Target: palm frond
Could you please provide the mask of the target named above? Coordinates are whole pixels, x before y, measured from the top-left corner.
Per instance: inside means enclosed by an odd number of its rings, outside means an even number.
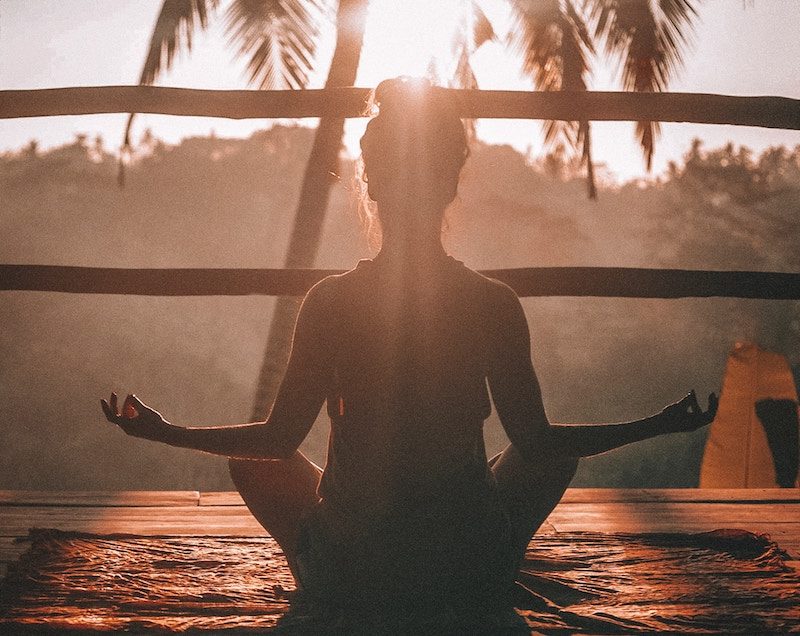
[[[451,51],[456,61],[455,68],[449,83],[451,87],[462,88],[477,88],[477,81],[470,61],[472,54],[484,44],[496,38],[493,26],[479,5],[473,0],[465,5],[458,22],[451,44]]]
[[[509,45],[521,55],[523,72],[532,79],[536,89],[543,91],[586,91],[589,68],[589,56],[594,53],[593,40],[583,16],[571,0],[513,0],[512,5],[516,26],[509,35]],[[580,147],[582,160],[587,166],[588,187],[591,199],[596,197],[590,146],[590,128],[587,122],[548,121],[543,124],[544,142],[547,147],[554,147],[562,143],[575,151]]]
[[[683,52],[688,43],[693,21],[697,14],[695,7],[696,0],[584,0],[584,7],[594,28],[595,36],[604,41],[606,53],[622,61],[622,84],[624,90],[643,92],[665,91],[671,78],[683,63]],[[651,169],[655,142],[661,129],[657,122],[641,121],[636,123],[636,135],[642,147],[647,168]]]
[[[139,81],[140,85],[152,85],[162,72],[170,69],[177,53],[184,45],[187,51],[191,50],[194,31],[198,28],[207,29],[209,16],[218,6],[220,0],[164,0],[159,14],[156,20]],[[126,124],[121,148],[118,175],[119,186],[124,186],[125,177],[124,162],[131,152],[130,135],[136,113],[130,113]]]
[[[592,39],[582,16],[571,1],[562,2],[558,0],[515,0],[512,4],[516,19],[516,26],[509,35],[509,45],[521,55],[523,72],[532,79],[536,89],[543,91],[574,90],[586,90],[586,80],[589,69],[589,56],[595,52]]]
[[[450,86],[455,88],[474,89],[478,88],[478,83],[471,62],[471,55],[485,43],[494,40],[496,36],[493,26],[479,5],[473,0],[465,5],[454,35],[451,45],[451,49],[456,61],[455,69],[449,82]],[[475,121],[471,119],[465,121],[468,139],[473,139],[475,135]],[[435,64],[432,60],[433,67],[435,71]]]
[[[472,43],[472,48],[473,52],[478,49],[484,44],[495,39],[496,35],[495,31],[491,23],[485,13],[476,2],[472,1],[470,9],[472,14],[472,27],[471,31]]]
[[[191,50],[194,31],[198,28],[207,29],[209,14],[217,8],[220,0],[164,0],[152,33],[147,55],[140,78],[139,83],[145,85],[152,85],[162,72],[170,69],[177,53],[184,45],[187,51]]]
[[[426,70],[425,76],[432,84],[436,86],[441,85],[442,82],[440,74],[436,56],[431,56],[428,62]]]
[[[561,90],[562,70],[559,52],[561,39],[559,25],[561,13],[559,0],[513,0],[511,5],[516,25],[509,35],[509,45],[521,55],[522,71],[533,80],[536,89],[544,91]]]
[[[319,19],[324,9],[320,0],[233,0],[226,11],[225,24],[230,43],[236,45],[240,54],[248,57],[247,68],[250,82],[262,89],[301,88],[306,87],[314,61],[319,33]]]

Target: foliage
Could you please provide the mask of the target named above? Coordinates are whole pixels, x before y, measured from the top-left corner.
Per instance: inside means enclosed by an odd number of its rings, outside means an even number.
[[[531,79],[537,91],[585,91],[597,50],[602,47],[609,63],[620,62],[623,90],[646,92],[663,91],[682,64],[683,53],[688,47],[698,0],[506,0],[513,22],[506,36],[497,31],[478,0],[462,0],[451,50],[456,64],[444,79],[434,59],[428,68],[432,80],[463,88],[479,88],[470,58],[485,43],[501,40],[520,57],[522,72]],[[225,9],[225,23],[231,45],[246,58],[250,83],[260,88],[305,88],[316,62],[315,56],[320,32],[333,12],[333,0],[232,0]],[[219,6],[219,0],[165,0],[156,21],[139,83],[152,85],[171,66],[179,49],[191,50],[193,31],[205,29]],[[547,121],[544,125],[545,144],[581,150],[581,163],[587,168],[590,199],[596,195],[591,152],[590,122]],[[657,122],[643,121],[636,123],[636,133],[643,150],[646,164],[649,171],[660,126]],[[127,126],[123,148],[128,149],[132,114]],[[370,0],[353,0],[366,8]]]
[[[5,417],[0,433],[0,488],[89,489],[140,488],[229,489],[224,461],[126,438],[104,423],[97,400],[111,389],[134,390],[179,424],[226,424],[247,419],[274,299],[259,297],[182,299],[5,292],[0,308],[0,399]],[[473,268],[576,265],[798,270],[798,224],[793,215],[800,202],[800,149],[773,148],[756,157],[745,148],[704,149],[698,142],[660,181],[606,187],[598,203],[587,202],[575,167],[558,155],[533,164],[510,147],[476,144],[468,164],[447,238],[450,251]],[[108,180],[115,162],[99,140],[82,139],[44,152],[35,145],[0,156],[0,189],[3,193],[1,262],[133,267],[280,267],[291,227],[291,215],[314,131],[277,126],[246,139],[192,138],[172,147],[150,137],[138,150],[128,189],[120,191]],[[706,299],[665,301],[581,298],[524,299],[532,334],[533,354],[550,417],[555,421],[618,421],[652,413],[693,387],[701,394],[718,389],[727,353],[737,339],[753,339],[798,361],[800,354],[800,309],[795,302]],[[683,486],[695,483],[705,433],[659,438],[582,462],[576,484],[616,486]],[[326,224],[320,266],[346,268],[368,253],[348,187],[353,168],[345,165]],[[327,430],[322,417],[306,442],[306,453],[323,462]],[[505,442],[495,418],[487,424],[487,447],[494,452]]]

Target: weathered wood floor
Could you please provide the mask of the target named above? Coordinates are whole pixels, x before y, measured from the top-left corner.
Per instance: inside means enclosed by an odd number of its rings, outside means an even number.
[[[65,492],[0,491],[0,576],[4,575],[8,565],[25,549],[25,544],[14,543],[15,538],[27,535],[29,528],[37,527],[100,533],[127,533],[149,535],[261,536],[265,532],[248,513],[237,493],[183,491]],[[724,528],[736,528],[767,534],[789,553],[793,567],[800,569],[800,489],[768,490],[634,489],[570,489],[540,531],[552,533],[587,530],[606,532],[696,532]]]

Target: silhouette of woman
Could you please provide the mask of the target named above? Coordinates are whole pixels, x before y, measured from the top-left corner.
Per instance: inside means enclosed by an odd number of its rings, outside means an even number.
[[[371,120],[361,141],[368,195],[375,202],[383,241],[379,254],[344,274],[324,279],[308,292],[297,320],[290,361],[269,417],[263,422],[224,427],[184,428],[169,423],[157,412],[129,394],[119,413],[116,395],[101,403],[107,418],[130,435],[230,457],[230,476],[253,515],[281,545],[300,588],[312,598],[335,604],[424,601],[477,606],[505,602],[529,540],[562,497],[580,458],[668,432],[693,430],[713,420],[717,396],[710,396],[708,411],[702,412],[693,392],[656,415],[630,423],[566,426],[549,424],[531,359],[528,325],[519,300],[510,287],[472,271],[445,253],[440,240],[443,212],[455,196],[460,172],[468,153],[463,125],[444,90],[403,78],[380,83],[374,96],[380,113]],[[326,467],[323,471],[297,451],[326,400],[332,426]],[[481,428],[491,409],[489,392],[511,444],[487,463]]]

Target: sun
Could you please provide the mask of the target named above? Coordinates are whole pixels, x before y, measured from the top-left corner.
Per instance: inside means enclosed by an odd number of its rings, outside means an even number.
[[[367,21],[361,66],[358,75],[358,84],[364,86],[374,86],[384,79],[401,75],[427,76],[433,68],[442,83],[446,83],[451,71],[452,46],[459,20],[465,9],[464,0],[371,0]]]

